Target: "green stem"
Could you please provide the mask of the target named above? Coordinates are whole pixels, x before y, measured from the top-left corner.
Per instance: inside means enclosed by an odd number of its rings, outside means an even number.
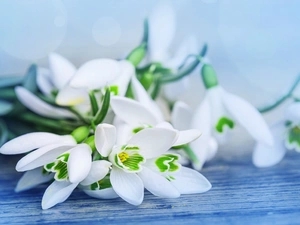
[[[177,81],[188,75],[198,66],[200,62],[202,57],[204,57],[207,51],[207,45],[205,44],[201,50],[199,55],[196,55],[196,59],[190,64],[190,66],[185,69],[184,69],[176,75],[171,75],[160,78],[160,82],[163,83],[168,83]],[[194,56],[192,55],[191,55],[187,57]]]
[[[35,124],[44,126],[49,128],[58,129],[63,131],[67,131],[70,132],[74,130],[74,128],[73,127],[65,126],[66,125],[62,126],[62,125],[60,122],[60,121],[49,119],[45,119],[47,118],[37,116],[31,113],[23,113],[17,118],[23,121],[28,122]]]
[[[272,104],[268,106],[257,109],[262,113],[267,112],[275,108],[285,101],[286,100],[291,97],[292,97],[292,95],[294,91],[300,82],[300,75],[298,75],[298,76],[294,83],[287,93],[281,97],[276,101]]]
[[[190,147],[190,146],[186,144],[182,146],[183,149],[188,156],[190,160],[191,160],[193,164],[198,165],[200,165],[201,164],[198,158]]]

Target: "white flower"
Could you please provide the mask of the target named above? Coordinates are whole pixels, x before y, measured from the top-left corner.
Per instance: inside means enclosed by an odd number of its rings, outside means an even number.
[[[194,129],[178,131],[173,128],[171,124],[165,122],[152,111],[145,107],[140,103],[136,101],[126,98],[116,96],[111,99],[111,106],[113,110],[117,117],[115,120],[115,124],[117,127],[119,133],[123,133],[121,137],[118,136],[118,138],[122,138],[116,142],[123,143],[129,139],[132,135],[146,128],[157,127],[164,127],[175,131],[179,134],[177,141],[173,144],[176,146],[182,145],[190,142],[198,138],[202,134],[198,130]],[[125,124],[121,122],[124,120]]]
[[[134,205],[139,205],[143,201],[144,193],[144,186],[142,180],[136,173],[142,171],[144,165],[147,161],[149,159],[157,157],[166,152],[173,145],[177,138],[177,132],[169,129],[161,128],[157,128],[145,129],[132,136],[133,137],[122,145],[115,145],[116,141],[116,130],[114,126],[107,124],[101,124],[97,126],[95,136],[95,142],[98,152],[104,157],[109,157],[109,159],[112,164],[112,169],[110,175],[110,182],[115,192],[126,201]]]
[[[191,108],[186,104],[184,102],[178,101],[174,104],[171,116],[171,120],[173,125],[175,129],[182,130],[187,130],[193,127],[191,121],[193,117],[193,112]],[[195,149],[193,149],[193,151],[198,159],[196,161],[192,161],[192,165],[194,169],[199,170],[201,169],[204,162],[203,159],[207,159],[205,160],[207,161],[211,160],[214,157],[216,153],[218,148],[218,144],[214,137],[207,137],[207,133],[202,133],[201,140],[204,136],[205,139],[208,138],[208,141],[206,148],[208,149],[204,151],[202,146],[198,146],[199,150]],[[201,142],[199,141],[200,144],[204,143],[204,141]],[[185,155],[184,153],[180,155]]]
[[[116,135],[116,130],[114,126],[106,124],[102,124],[97,127],[95,138],[95,143],[98,151],[104,157],[108,156],[112,164],[112,169],[110,175],[110,180],[114,191],[123,199],[133,205],[139,205],[143,201],[144,187],[153,194],[160,197],[174,198],[178,197],[182,194],[201,193],[209,190],[211,186],[207,179],[197,172],[181,166],[178,162],[179,156],[175,154],[168,154],[167,150],[175,143],[178,136],[174,130],[162,128],[154,128],[144,129],[133,135],[131,139],[123,145],[115,145]]]
[[[258,141],[254,149],[253,160],[254,165],[258,167],[267,167],[272,166],[280,162],[284,156],[287,150],[295,150],[300,153],[300,102],[295,102],[290,105],[287,109],[285,115],[285,120],[274,124],[270,127],[274,140],[274,145],[272,146],[266,145],[265,143]]]
[[[149,62],[157,62],[162,63],[164,67],[170,68],[173,72],[177,72],[178,68],[185,59],[189,54],[198,54],[199,48],[196,37],[192,35],[186,36],[180,44],[176,51],[174,55],[170,53],[172,41],[174,40],[176,28],[176,13],[171,1],[164,1],[157,4],[157,5],[152,12],[149,17],[149,41],[148,45],[149,51]],[[174,82],[163,85],[164,95],[168,100],[173,102],[177,100],[184,95],[190,85],[192,80],[195,80],[195,78],[191,78],[192,74],[190,76],[186,77]],[[187,60],[186,64],[189,64],[190,60]]]
[[[199,154],[199,159],[203,163],[212,155],[209,151],[209,146],[212,135],[220,141],[224,141],[227,131],[234,128],[237,122],[244,127],[253,138],[258,141],[267,145],[272,146],[273,144],[273,139],[270,131],[262,116],[255,107],[243,99],[235,95],[226,92],[218,83],[215,72],[211,66],[206,64],[202,68],[202,77],[207,90],[204,99],[195,112],[191,122],[192,127],[200,130],[204,133],[201,138],[191,143],[191,146],[194,151]]]

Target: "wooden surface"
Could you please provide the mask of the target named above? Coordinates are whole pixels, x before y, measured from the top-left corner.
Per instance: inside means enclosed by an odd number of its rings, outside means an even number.
[[[274,167],[266,169],[255,168],[251,163],[251,152],[235,156],[220,153],[215,160],[207,164],[202,172],[211,182],[213,186],[212,190],[204,194],[183,196],[177,199],[162,199],[155,197],[147,192],[143,204],[137,207],[130,205],[119,198],[114,200],[100,200],[94,199],[76,190],[67,201],[48,210],[42,210],[40,204],[46,184],[35,189],[22,193],[14,193],[14,188],[21,174],[14,171],[15,164],[20,156],[0,156],[0,164],[1,168],[0,175],[0,224],[39,224],[43,223],[60,224],[151,224],[159,225],[164,224],[274,224],[300,224],[300,153],[290,152],[280,164]]]

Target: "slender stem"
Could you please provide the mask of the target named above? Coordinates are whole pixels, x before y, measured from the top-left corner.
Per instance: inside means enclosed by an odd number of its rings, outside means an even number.
[[[199,165],[201,164],[198,158],[190,147],[190,146],[186,144],[182,146],[183,149],[186,153],[190,159],[194,164]]]
[[[257,109],[262,113],[267,112],[275,108],[285,101],[286,100],[291,97],[292,97],[292,95],[294,91],[300,82],[300,75],[298,75],[298,76],[294,83],[286,94],[281,97],[276,101],[272,104],[268,106]]]
[[[207,45],[205,44],[201,50],[199,55],[196,55],[196,59],[190,65],[190,66],[185,69],[184,69],[176,75],[171,75],[162,77],[160,80],[161,83],[168,83],[177,81],[188,75],[198,66],[200,62],[202,57],[204,57],[207,51]],[[194,55],[190,55],[190,56],[194,56],[195,57]]]

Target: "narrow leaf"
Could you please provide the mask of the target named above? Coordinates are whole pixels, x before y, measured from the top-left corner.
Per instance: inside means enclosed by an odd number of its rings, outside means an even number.
[[[101,109],[99,110],[98,111],[96,115],[94,120],[94,124],[96,125],[102,122],[104,119],[108,111],[110,104],[110,91],[108,87],[105,93]]]
[[[23,82],[23,86],[27,89],[33,93],[36,93],[38,91],[37,80],[37,66],[34,64],[32,64],[29,68],[26,74]]]
[[[89,94],[90,101],[92,109],[93,116],[95,116],[97,113],[99,109],[99,108],[95,95],[94,91],[90,91]]]
[[[4,121],[0,119],[0,146],[2,146],[8,139],[8,130],[6,125]]]

